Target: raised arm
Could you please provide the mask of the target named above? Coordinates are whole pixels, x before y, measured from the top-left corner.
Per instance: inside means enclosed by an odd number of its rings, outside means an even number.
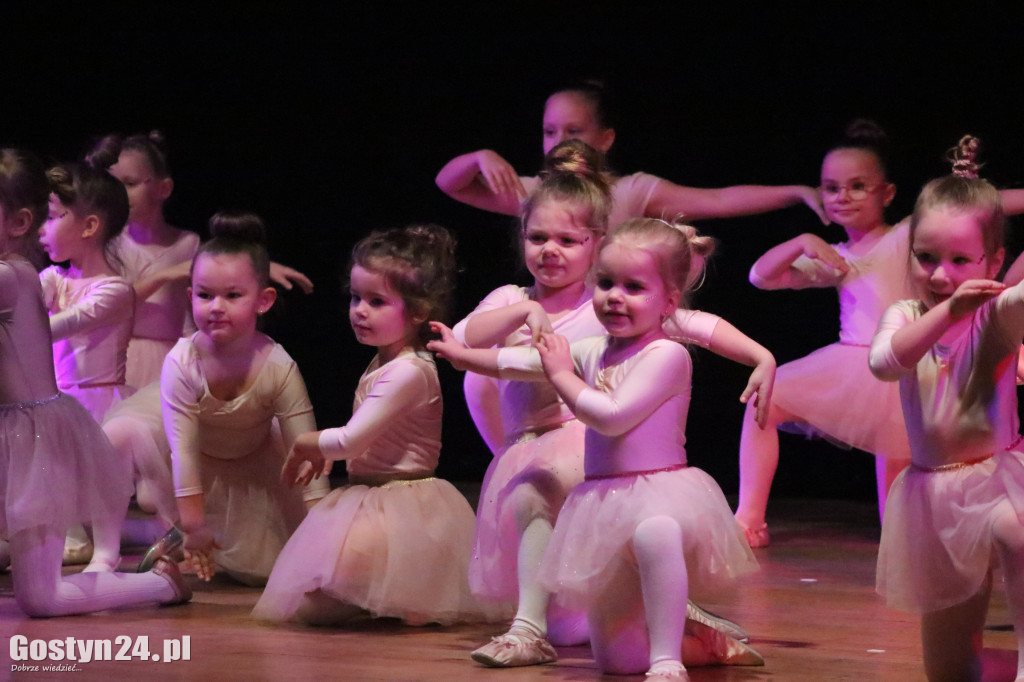
[[[830,223],[822,205],[819,192],[812,187],[800,185],[774,186],[741,185],[715,189],[701,189],[679,185],[663,180],[654,190],[645,212],[646,217],[661,218],[682,215],[687,221],[711,218],[721,218],[755,214],[784,208],[803,202],[819,216],[823,224]]]
[[[520,201],[527,193],[517,173],[507,161],[495,152],[485,149],[455,157],[440,170],[435,180],[438,187],[453,199],[480,209],[508,215],[518,214]]]
[[[849,269],[848,265],[835,249],[821,238],[811,233],[805,233],[774,247],[761,256],[752,267],[750,273],[750,280],[753,285],[761,289],[769,289],[802,288],[814,286],[831,286],[836,284]],[[793,266],[802,255],[814,262],[812,271]]]
[[[132,288],[126,281],[119,279],[112,279],[90,289],[87,296],[66,309],[50,316],[51,335],[54,341],[65,339],[73,335],[90,331],[96,328],[117,323],[132,317],[134,304]],[[53,303],[45,279],[43,285],[48,307]]]

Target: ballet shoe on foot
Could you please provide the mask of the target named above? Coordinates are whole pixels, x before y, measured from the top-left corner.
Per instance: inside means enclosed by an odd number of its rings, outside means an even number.
[[[764,666],[764,660],[760,653],[746,643],[728,636],[717,630],[707,626],[696,625],[689,631],[698,639],[717,664],[724,665],[747,666]]]
[[[708,611],[692,601],[688,601],[686,616],[688,620],[692,620],[722,633],[729,637],[744,642],[749,641],[749,633],[736,623],[729,620],[721,616]]]
[[[645,675],[646,682],[689,682],[690,679],[686,670],[682,663],[673,661],[655,664]]]
[[[557,653],[547,640],[526,630],[511,630],[506,634],[492,638],[491,642],[470,653],[473,660],[487,667],[515,667],[544,664],[557,661]]]
[[[94,547],[92,541],[88,540],[83,542],[66,536],[62,559],[62,565],[75,565],[88,564],[92,558]]]
[[[120,563],[120,557],[118,557],[117,561],[112,564],[105,560],[93,558],[83,570],[82,573],[115,572]]]
[[[770,535],[766,523],[762,523],[758,528],[751,528],[742,523],[737,520],[743,532],[748,545],[753,549],[767,547],[770,545]]]
[[[162,605],[174,605],[183,604],[189,601],[192,597],[192,591],[185,582],[176,562],[165,556],[160,556],[154,562],[151,570],[155,574],[165,579],[171,586],[174,592],[174,597],[167,601],[161,602]]]
[[[153,568],[157,559],[163,556],[167,556],[177,561],[183,560],[183,533],[178,527],[172,527],[166,534],[147,550],[139,564],[136,572],[143,573]]]

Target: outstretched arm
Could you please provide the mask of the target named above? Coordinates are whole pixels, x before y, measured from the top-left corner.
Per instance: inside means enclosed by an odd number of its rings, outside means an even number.
[[[486,348],[500,344],[508,336],[524,325],[532,331],[534,341],[538,340],[542,332],[552,331],[550,320],[539,302],[532,300],[527,300],[491,310],[473,314],[467,319],[464,328],[465,344],[472,348]]]
[[[298,285],[304,293],[308,294],[312,293],[314,286],[312,281],[303,273],[290,267],[274,262],[270,262],[270,276],[271,280],[286,290],[291,290],[294,285]]]
[[[805,233],[774,247],[761,256],[751,268],[750,277],[751,283],[762,289],[798,288],[826,284],[814,280],[798,269],[791,266],[802,256],[818,261],[834,272],[836,282],[849,270],[849,266],[834,248],[821,238],[811,233]]]
[[[776,362],[773,354],[764,347],[741,332],[726,320],[720,320],[716,326],[708,349],[718,355],[754,368],[739,401],[745,404],[753,397],[756,410],[756,421],[762,430],[767,422],[776,369]]]
[[[767,186],[745,185],[714,189],[702,189],[678,185],[664,180],[659,182],[652,195],[645,212],[646,217],[661,218],[682,215],[687,221],[711,218],[722,218],[753,214],[784,208],[803,202],[819,216],[823,224],[829,223],[820,199],[820,194],[812,187],[800,185],[782,186]]]
[[[436,184],[445,193],[456,200],[483,210],[515,216],[519,210],[519,202],[527,194],[517,173],[507,161],[495,152],[485,149],[459,156],[448,162],[437,175]]]

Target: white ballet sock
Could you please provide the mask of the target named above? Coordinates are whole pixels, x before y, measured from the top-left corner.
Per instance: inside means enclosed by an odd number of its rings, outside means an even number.
[[[683,637],[688,589],[688,575],[682,547],[682,532],[677,522],[669,516],[657,516],[642,521],[634,531],[633,544],[639,570],[647,627],[650,639],[650,662],[652,667],[660,663],[679,662]]]

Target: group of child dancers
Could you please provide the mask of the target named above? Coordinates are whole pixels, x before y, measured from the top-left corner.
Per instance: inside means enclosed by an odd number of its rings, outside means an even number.
[[[977,141],[966,136],[954,152],[954,175],[927,183],[909,220],[890,227],[883,215],[894,194],[877,125],[857,121],[823,159],[820,188],[739,186],[715,190],[687,188],[641,172],[618,178],[604,164],[615,135],[597,86],[585,82],[550,95],[543,116],[545,168],[537,178],[521,176],[488,149],[454,158],[438,173],[438,187],[461,202],[519,217],[522,255],[533,284],[500,286],[452,329],[442,324],[455,280],[455,242],[441,226],[423,225],[372,233],[355,245],[349,269],[349,320],[358,341],[378,351],[360,379],[348,424],[318,431],[299,368],[283,348],[257,329],[277,296],[273,284],[311,286],[302,274],[270,262],[259,217],[217,213],[207,243],[166,223],[162,211],[174,185],[159,136],[107,137],[84,162],[44,168],[29,152],[0,150],[0,537],[8,540],[16,601],[30,616],[59,616],[148,603],[180,604],[192,596],[175,560],[182,557],[202,580],[220,570],[249,585],[266,585],[252,615],[262,621],[334,624],[365,613],[415,624],[512,620],[509,630],[471,653],[484,666],[507,667],[554,662],[557,645],[589,644],[602,672],[686,681],[688,664],[763,665],[742,628],[694,604],[758,566],[751,549],[771,542],[764,516],[778,455],[778,427],[791,425],[876,454],[882,530],[877,586],[891,606],[921,614],[924,663],[929,679],[978,679],[978,646],[998,555],[1018,636],[1018,681],[1024,679],[1024,456],[1019,449],[1016,385],[1024,322],[1024,265],[1003,272],[1005,214],[1024,211],[1024,192],[998,192],[977,175]],[[685,221],[763,212],[802,202],[848,233],[839,245],[806,233],[769,250],[751,267],[751,282],[761,288],[837,287],[840,294],[840,341],[776,370],[773,354],[720,318],[685,306],[715,245]],[[739,399],[747,404],[741,440],[739,505],[734,515],[713,478],[686,463],[685,432],[693,366],[685,344],[696,344],[754,369]],[[475,513],[455,486],[434,476],[441,448],[441,391],[432,352],[466,371],[465,399],[493,456]],[[169,531],[145,556],[138,573],[118,572],[121,523],[132,496]],[[348,484],[330,492],[326,474],[337,459],[347,461]],[[61,562],[89,562],[81,574],[62,575]],[[57,264],[39,271],[38,245]]]

